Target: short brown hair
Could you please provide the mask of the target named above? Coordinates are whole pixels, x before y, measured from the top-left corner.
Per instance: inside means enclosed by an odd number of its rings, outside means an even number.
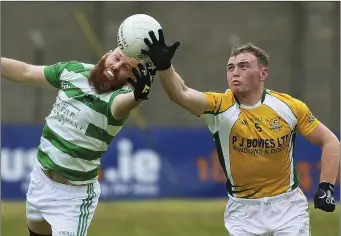
[[[259,64],[264,66],[267,67],[268,67],[269,61],[269,55],[262,49],[258,47],[251,43],[247,43],[232,49],[230,56],[236,56],[242,53],[246,53],[244,52],[251,53],[258,58],[258,62]]]

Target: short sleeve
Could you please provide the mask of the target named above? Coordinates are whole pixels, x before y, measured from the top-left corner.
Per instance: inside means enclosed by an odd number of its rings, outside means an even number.
[[[207,105],[204,114],[215,114],[219,113],[219,112],[222,107],[223,98],[223,94],[219,93],[209,92],[204,92],[204,94],[207,100]]]
[[[206,92],[203,93],[205,96],[207,100],[207,105],[204,114],[208,114],[217,115],[225,111],[232,106],[235,102],[235,100],[231,92],[229,91],[226,93]]]
[[[207,100],[207,105],[202,117],[208,126],[212,133],[215,133],[220,126],[221,120],[222,119],[220,115],[222,113],[228,110],[235,102],[235,100],[234,100],[231,92],[223,93],[209,92],[205,92],[202,94],[204,94]]]
[[[44,73],[45,77],[49,83],[53,86],[58,89],[60,89],[60,77],[62,73],[66,66],[67,66],[68,62],[60,62],[53,65],[46,66],[44,69]]]
[[[308,135],[316,129],[320,123],[318,119],[315,117],[307,106],[306,104],[301,101],[297,100],[297,104],[298,108],[297,113],[297,130],[301,135],[306,136]]]
[[[128,93],[133,92],[133,89],[129,86],[123,86],[123,87],[119,89],[114,91],[111,96],[108,105],[108,111],[110,115],[109,123],[115,125],[123,125],[123,124],[128,117],[129,115],[123,119],[117,120],[112,116],[112,114],[111,110],[112,104],[115,98],[116,97],[120,94],[124,94]]]

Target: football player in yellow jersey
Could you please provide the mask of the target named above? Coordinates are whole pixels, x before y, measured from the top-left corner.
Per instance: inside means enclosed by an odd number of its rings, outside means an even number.
[[[227,64],[226,73],[229,89],[224,93],[207,92],[203,93],[187,87],[171,65],[171,60],[177,48],[180,44],[178,41],[171,46],[165,45],[163,31],[159,30],[159,41],[150,31],[151,42],[145,38],[145,42],[149,49],[141,51],[149,57],[155,65],[161,80],[162,84],[170,99],[194,115],[204,119],[213,136],[219,156],[219,160],[227,178],[227,190],[229,198],[225,213],[225,225],[231,236],[267,235],[280,236],[310,235],[310,225],[307,200],[299,187],[299,182],[294,163],[295,137],[297,132],[314,144],[319,145],[322,149],[322,168],[319,188],[315,196],[315,207],[328,212],[335,210],[335,203],[333,193],[339,165],[340,143],[336,136],[325,126],[313,116],[306,104],[286,94],[276,92],[265,89],[264,83],[268,75],[268,56],[263,50],[251,44],[247,44],[233,50]]]

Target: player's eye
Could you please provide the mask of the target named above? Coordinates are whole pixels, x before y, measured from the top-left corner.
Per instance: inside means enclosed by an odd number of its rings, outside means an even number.
[[[247,68],[247,64],[243,64],[240,66],[242,69],[246,69]]]
[[[114,56],[114,60],[117,61],[121,60],[120,59],[118,56]]]
[[[234,67],[232,66],[228,66],[227,69],[227,71],[233,71]]]

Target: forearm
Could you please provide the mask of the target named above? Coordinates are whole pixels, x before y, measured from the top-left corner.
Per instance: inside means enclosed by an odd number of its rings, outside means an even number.
[[[336,180],[340,164],[340,143],[338,139],[334,136],[334,137],[324,144],[322,146],[321,169],[320,182],[326,182],[334,184]]]
[[[27,78],[29,64],[19,61],[11,59],[5,58],[1,58],[1,75],[7,79],[11,80],[12,81],[21,83],[25,83],[29,80],[25,79]]]
[[[112,109],[112,115],[117,119],[122,119],[128,116],[130,112],[141,104],[141,102],[136,101],[134,97],[134,93],[133,92],[129,92],[131,93],[123,94],[119,95],[114,99]]]
[[[126,99],[123,100],[121,105],[121,109],[126,111],[127,114],[132,110],[139,106],[141,103],[142,102],[138,101],[135,100],[133,92],[127,94]]]
[[[163,87],[171,101],[172,101],[196,116],[201,116],[204,112],[207,106],[207,100],[206,96],[202,93],[194,89],[187,87],[184,82],[181,78],[175,71],[173,67],[169,69],[164,71],[159,71],[159,74],[161,81]]]
[[[184,82],[179,75],[174,69],[172,66],[170,69],[163,71],[158,71],[159,75],[162,85],[168,96],[172,101],[175,101],[182,97],[184,92],[187,88],[184,83]]]

